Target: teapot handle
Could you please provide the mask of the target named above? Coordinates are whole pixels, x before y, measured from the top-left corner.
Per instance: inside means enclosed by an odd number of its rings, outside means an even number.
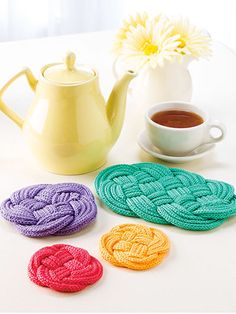
[[[29,68],[24,68],[23,70],[19,72],[14,76],[4,85],[0,91],[0,110],[5,114],[14,122],[21,128],[22,128],[24,121],[11,109],[3,102],[2,97],[4,93],[13,82],[18,78],[23,75],[25,75],[30,86],[34,92],[37,84],[37,81]]]

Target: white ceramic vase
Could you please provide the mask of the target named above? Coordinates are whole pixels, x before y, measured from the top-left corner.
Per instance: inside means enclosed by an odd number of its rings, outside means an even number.
[[[171,101],[183,101],[187,102],[191,101],[192,93],[192,80],[188,68],[191,59],[185,57],[180,61],[176,60],[171,62],[167,60],[164,65],[153,68],[148,64],[142,68],[139,72],[138,76],[134,79],[130,88],[130,93],[134,101],[138,106],[146,109],[155,104],[160,102]],[[115,76],[119,76],[127,66],[123,63],[121,59],[120,62],[116,62],[114,69],[115,69]]]

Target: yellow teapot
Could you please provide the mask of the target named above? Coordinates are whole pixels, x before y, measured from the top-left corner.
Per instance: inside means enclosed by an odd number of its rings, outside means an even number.
[[[42,68],[39,80],[34,77],[30,69],[26,68],[17,74],[4,85],[0,92],[0,110],[4,113],[18,125],[22,129],[24,137],[33,154],[43,167],[49,171],[59,174],[79,174],[89,172],[98,168],[104,164],[109,151],[119,136],[123,123],[125,110],[127,91],[129,83],[135,76],[134,72],[128,71],[115,85],[106,104],[99,87],[98,74],[95,70],[86,66],[75,66],[75,54],[71,52],[66,55],[65,63],[56,63],[47,65]],[[31,88],[35,93],[34,101],[30,107],[24,121],[2,101],[2,95],[12,82],[22,75],[25,75]]]

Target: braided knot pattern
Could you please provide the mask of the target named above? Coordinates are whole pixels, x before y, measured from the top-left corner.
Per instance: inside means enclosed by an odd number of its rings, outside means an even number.
[[[77,292],[93,284],[101,278],[103,273],[103,268],[100,262],[89,254],[86,250],[72,246],[63,244],[59,244],[42,248],[32,256],[28,266],[28,275],[31,280],[38,285],[50,288],[57,291],[64,292]]]
[[[166,235],[159,230],[142,225],[136,224],[123,224],[115,227],[108,233],[102,236],[100,243],[100,249],[102,257],[113,265],[138,270],[143,270],[151,268],[159,264],[167,254],[169,250],[169,241]]]
[[[152,163],[140,163],[131,165],[117,165],[107,168],[99,173],[95,181],[95,187],[98,195],[108,207],[118,214],[133,217],[139,217],[147,221],[160,224],[172,224],[183,229],[194,230],[207,230],[212,229],[220,225],[228,218],[236,214],[236,198],[233,187],[225,182],[210,180],[204,178],[198,174],[189,172],[182,169],[170,168],[160,165]]]
[[[91,192],[86,186],[74,183],[62,183],[58,184],[42,184],[30,186],[22,189],[15,192],[1,204],[1,213],[4,218],[15,225],[16,228],[24,235],[31,237],[42,237],[52,235],[64,235],[73,233],[79,231],[93,221],[96,217],[97,209],[93,194]]]

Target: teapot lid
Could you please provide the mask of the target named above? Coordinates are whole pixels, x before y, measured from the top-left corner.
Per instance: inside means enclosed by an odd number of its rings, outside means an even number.
[[[45,78],[50,81],[56,83],[65,84],[63,85],[77,84],[84,83],[90,80],[95,77],[96,73],[95,71],[90,68],[83,65],[81,65],[75,66],[75,62],[76,58],[75,54],[73,52],[69,52],[66,56],[64,63],[59,63],[51,65],[45,67],[43,73],[42,73]]]

